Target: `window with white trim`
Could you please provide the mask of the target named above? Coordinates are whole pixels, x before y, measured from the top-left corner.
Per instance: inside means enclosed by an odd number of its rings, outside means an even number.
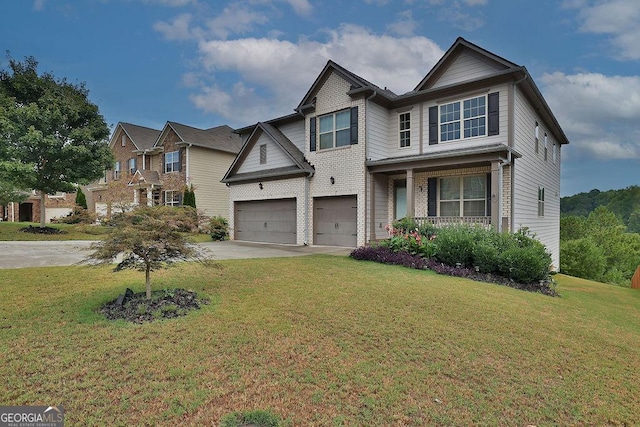
[[[259,149],[260,151],[260,164],[262,165],[267,163],[267,146],[266,144],[262,144]]]
[[[116,163],[115,161],[113,172],[113,179],[116,180],[120,179],[121,173],[121,163],[122,162],[118,161]]]
[[[180,193],[176,191],[170,190],[166,190],[165,193],[165,205],[168,206],[179,206],[180,204]]]
[[[535,153],[537,154],[539,151],[539,125],[537,121],[535,123],[535,133],[534,131],[535,139]]]
[[[548,157],[548,137],[546,132],[545,131],[544,138],[544,160],[547,161]]]
[[[545,192],[545,191],[544,187],[539,186],[538,189],[538,216],[543,218],[544,214]]]
[[[130,158],[128,161],[128,167],[129,173],[133,175],[136,171],[136,158]]]
[[[399,114],[399,139],[400,147],[409,147],[411,143],[410,140],[411,139],[410,130],[411,125],[410,121],[410,112],[409,112]]]
[[[179,162],[180,160],[179,151],[175,151],[171,152],[167,152],[165,155],[164,173],[168,173],[175,172],[179,171]]]
[[[442,105],[439,107],[440,133],[440,141],[443,142],[462,139],[472,138],[487,135],[487,115],[486,96],[481,96]]]
[[[555,141],[552,145],[552,159],[554,164],[556,164],[557,158],[557,147],[555,143]]]
[[[123,133],[121,136],[121,146],[124,147],[126,146],[126,137]]]
[[[439,183],[439,216],[486,216],[486,175],[479,175],[477,176],[451,177],[440,178]]]
[[[351,121],[351,113],[349,108],[335,113],[329,114],[319,117],[319,148],[320,150],[351,145],[350,144],[350,139],[351,131],[350,127]]]

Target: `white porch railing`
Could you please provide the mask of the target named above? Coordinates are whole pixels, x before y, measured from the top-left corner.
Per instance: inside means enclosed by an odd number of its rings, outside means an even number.
[[[464,224],[469,225],[477,225],[487,229],[491,227],[491,217],[487,216],[468,216],[464,217],[452,216],[446,216],[444,217],[415,217],[414,220],[421,225],[427,223],[432,224],[438,227],[445,227],[447,226]]]

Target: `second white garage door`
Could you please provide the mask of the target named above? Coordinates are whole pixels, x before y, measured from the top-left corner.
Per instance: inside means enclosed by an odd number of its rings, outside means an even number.
[[[235,213],[234,217],[235,227],[235,239],[245,241],[296,244],[297,217],[296,212],[296,199],[278,199],[276,200],[263,200],[255,201],[235,202]]]

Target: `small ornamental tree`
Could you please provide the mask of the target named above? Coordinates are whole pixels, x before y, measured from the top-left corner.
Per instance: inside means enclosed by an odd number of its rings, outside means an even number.
[[[175,262],[188,260],[201,261],[205,259],[204,253],[200,251],[198,247],[190,243],[179,231],[172,217],[179,210],[169,207],[158,206],[154,207],[139,207],[133,210],[117,215],[113,220],[115,226],[106,239],[91,246],[94,251],[85,261],[100,264],[110,264],[122,253],[122,259],[116,266],[114,271],[119,271],[127,269],[134,269],[145,272],[146,297],[151,300],[151,284],[150,275],[151,271],[164,268]]]
[[[183,204],[185,206],[190,206],[194,208],[196,208],[196,204],[195,193],[193,187],[194,186],[187,186],[184,191]]]
[[[78,206],[83,207],[81,208],[86,209],[88,208],[87,204],[86,197],[81,188],[82,187],[78,187],[76,194],[75,204]]]

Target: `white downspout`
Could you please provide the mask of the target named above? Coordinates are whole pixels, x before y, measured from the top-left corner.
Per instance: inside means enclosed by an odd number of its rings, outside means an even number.
[[[188,144],[185,151],[186,155],[186,159],[185,176],[186,184],[189,184],[190,178],[189,170],[190,168],[190,152],[189,148],[193,145],[192,144]]]
[[[309,243],[309,238],[308,234],[309,226],[309,210],[308,212],[309,206],[309,182],[311,178],[311,174],[305,177],[304,200],[304,237],[303,244],[308,247]]]
[[[370,211],[369,200],[367,196],[368,182],[368,173],[366,165],[366,161],[368,160],[369,145],[369,109],[370,101],[378,95],[377,91],[375,89],[372,94],[365,99],[365,142],[364,140],[365,148],[365,164],[363,164],[364,170],[364,194],[365,198],[364,203],[364,243],[367,243],[367,234],[369,234],[369,242],[373,237],[371,225],[367,226],[369,216],[373,219],[375,218],[375,213],[373,209],[371,209],[370,215],[366,215]]]
[[[11,202],[11,222],[15,222],[15,211],[14,202]]]

